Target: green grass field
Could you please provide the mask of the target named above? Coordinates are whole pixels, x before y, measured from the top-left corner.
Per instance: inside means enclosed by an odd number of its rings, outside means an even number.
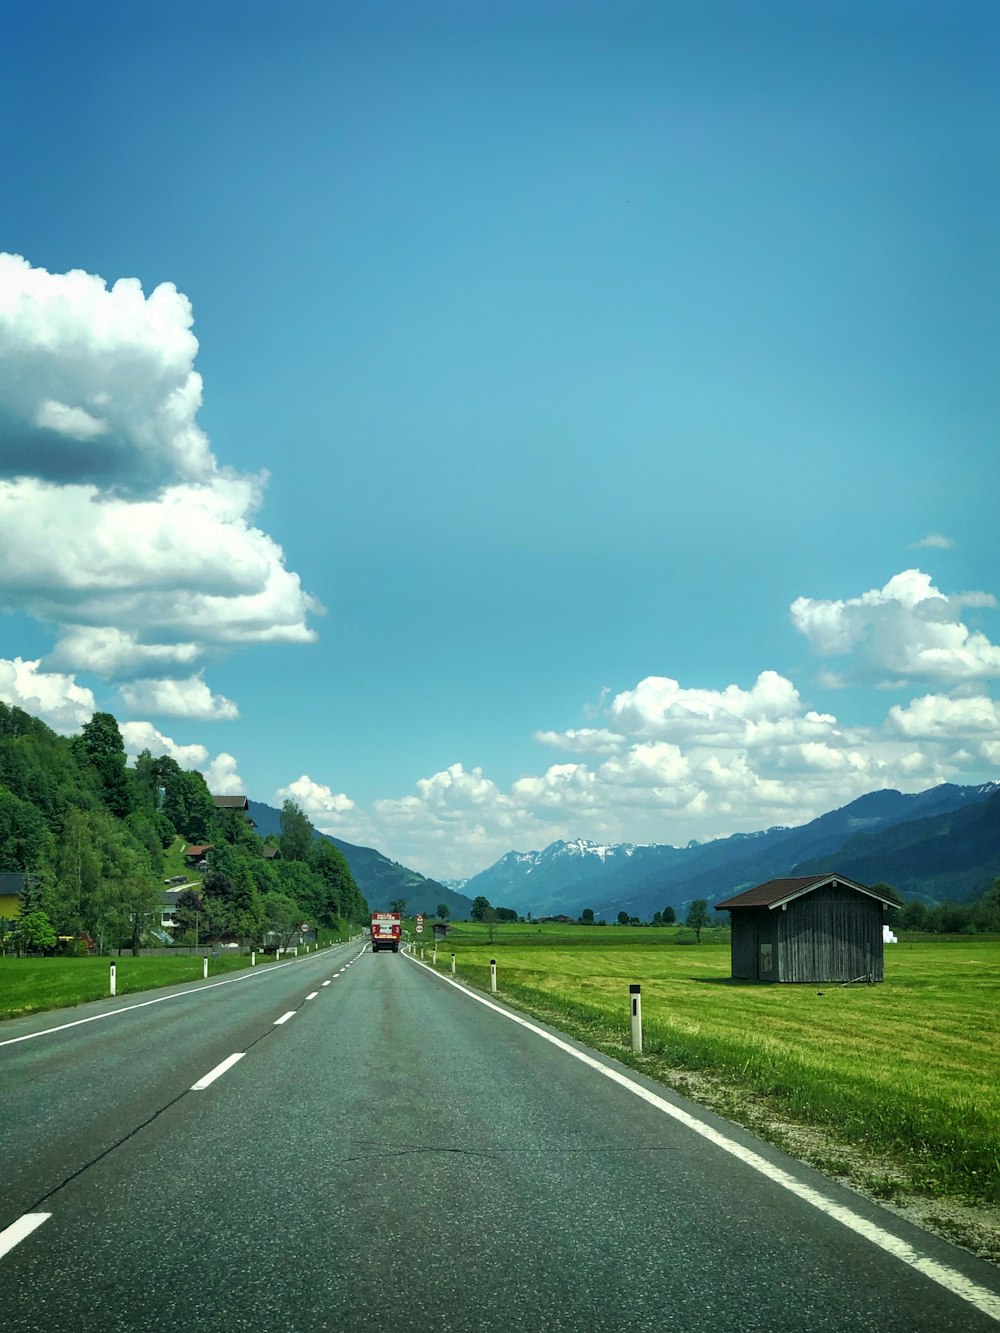
[[[109,963],[116,963],[116,992],[120,995],[201,979],[204,970],[201,955],[179,955],[175,956],[134,957],[40,958],[0,957],[0,1020],[52,1009],[67,1007],[109,996]],[[216,976],[249,966],[249,956],[221,956],[209,959],[209,976]]]
[[[108,996],[110,963],[116,963],[116,994],[121,995],[202,979],[204,957],[179,950],[175,953],[136,958],[128,954],[77,958],[21,958],[0,956],[0,1020],[76,1005]],[[220,949],[217,956],[209,956],[208,977],[223,975],[250,966],[250,954]],[[339,930],[324,927],[319,932],[319,944],[324,947],[349,939],[352,926],[344,920]],[[258,961],[263,962],[266,955],[258,954]]]
[[[833,1138],[898,1164],[885,1192],[917,1191],[1000,1201],[1000,940],[980,937],[951,941],[904,942],[886,947],[886,982],[875,986],[783,986],[731,982],[728,934],[704,930],[701,945],[677,946],[675,929],[505,926],[492,929],[458,925],[438,952],[438,969],[447,969],[455,949],[458,977],[487,990],[490,956],[497,959],[500,995],[627,1061],[683,1087],[683,1071],[706,1073],[793,1124],[822,1126]],[[635,1059],[628,1049],[630,982],[642,985],[644,1056]]]

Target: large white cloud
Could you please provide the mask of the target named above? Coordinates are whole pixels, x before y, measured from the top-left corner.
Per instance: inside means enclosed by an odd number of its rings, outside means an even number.
[[[61,628],[58,642],[45,667],[100,675],[111,680],[189,676],[221,651],[251,643],[307,643],[316,638],[307,618],[322,609],[286,566],[282,547],[253,523],[267,477],[243,477],[219,466],[196,419],[201,400],[190,304],[168,283],[146,296],[136,280],[120,280],[109,289],[102,279],[82,272],[51,274],[16,256],[0,255],[0,519],[0,608],[15,609]],[[194,717],[227,715],[225,704],[214,703],[208,713],[203,692],[131,690],[138,707],[191,701]]]
[[[147,711],[159,715],[167,715],[208,721],[233,720],[239,716],[237,705],[223,696],[213,694],[200,674],[184,679],[140,679],[123,686],[120,691],[123,701],[132,711]]]
[[[73,733],[89,720],[95,710],[95,699],[90,689],[78,685],[73,675],[41,671],[41,659],[30,661],[17,657],[13,659],[0,659],[0,699],[10,705],[16,706],[44,721],[56,731]]]
[[[323,832],[335,832],[336,830],[325,826],[332,820],[355,808],[355,802],[343,793],[335,793],[331,787],[315,782],[308,775],[304,774],[291,783],[277,790],[276,799],[281,803],[289,799],[297,803],[313,824]]]
[[[893,576],[884,586],[847,600],[796,599],[790,610],[793,623],[820,657],[851,657],[843,679],[863,682],[926,681],[950,684],[992,677],[1000,672],[1000,646],[993,644],[983,632],[970,629],[960,618],[965,607],[984,608],[996,606],[996,599],[990,593],[972,592],[944,595],[933,584],[929,575],[912,568]]]
[[[79,271],[53,275],[16,255],[0,254],[0,357],[4,365],[0,403],[0,428],[4,438],[3,471],[12,476],[29,475],[61,482],[90,481],[134,492],[153,488],[173,478],[204,482],[217,470],[207,440],[195,421],[202,394],[201,379],[193,368],[197,349],[190,303],[171,283],[160,284],[147,298],[136,279],[121,279],[109,289],[101,278]]]

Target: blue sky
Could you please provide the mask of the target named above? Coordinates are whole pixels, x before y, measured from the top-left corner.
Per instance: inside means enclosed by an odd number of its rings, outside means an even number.
[[[132,752],[147,743],[260,800],[299,799],[318,826],[441,877],[471,874],[504,853],[564,838],[678,842],[806,819],[875,787],[996,779],[1000,765],[997,467],[999,23],[990,4],[283,4],[12,4],[0,64],[0,102],[7,127],[0,251],[0,319],[0,694],[71,732],[97,707],[116,713]]]

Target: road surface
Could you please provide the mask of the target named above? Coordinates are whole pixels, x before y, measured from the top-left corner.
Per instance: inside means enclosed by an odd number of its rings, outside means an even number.
[[[825,1333],[975,1333],[1000,1324],[1000,1272],[830,1183],[733,1126],[573,1042],[554,1043],[402,955],[364,953],[360,942],[216,983],[128,997],[0,1026],[0,1229],[10,1247],[0,1260],[0,1324],[7,1333],[90,1333],[368,1330],[648,1330]],[[872,1240],[890,1231],[897,1253]]]

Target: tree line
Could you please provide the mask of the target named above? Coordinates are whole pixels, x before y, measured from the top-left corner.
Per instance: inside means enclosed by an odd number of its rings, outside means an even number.
[[[49,951],[59,943],[92,942],[99,951],[141,947],[158,926],[166,854],[178,837],[188,844],[211,844],[202,886],[179,896],[173,942],[257,944],[292,932],[305,922],[315,929],[364,920],[369,910],[342,854],[333,844],[315,837],[309,820],[294,802],[285,802],[279,838],[260,839],[239,811],[217,808],[202,774],[181,768],[173,758],[143,751],[129,767],[118,723],[111,713],[97,712],[75,737],[62,737],[23,710],[0,703],[0,872],[20,872],[25,878],[18,919],[0,923],[0,934],[14,934],[20,948]]]

